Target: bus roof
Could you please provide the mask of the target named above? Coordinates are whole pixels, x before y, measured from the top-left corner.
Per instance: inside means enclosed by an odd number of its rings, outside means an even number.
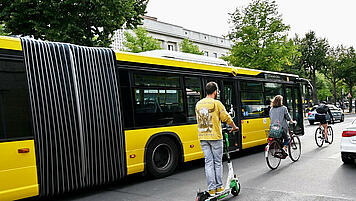
[[[231,73],[236,76],[237,74],[248,75],[258,75],[262,73],[286,76],[291,77],[299,77],[299,75],[276,72],[259,70],[255,69],[251,69],[239,67],[228,66],[227,62],[221,59],[214,58],[200,55],[196,55],[179,52],[164,50],[155,50],[153,51],[144,52],[140,53],[116,52],[116,59],[121,61],[125,61],[142,63],[146,63],[158,65],[162,65],[178,67],[194,69],[211,71],[215,71],[227,73]]]
[[[298,75],[275,72],[244,68],[238,67],[228,66],[227,63],[220,59],[212,58],[206,58],[206,56],[194,55],[184,53],[168,51],[156,51],[155,55],[149,52],[150,53],[140,53],[142,54],[123,52],[115,52],[117,60],[122,61],[134,62],[139,63],[144,63],[169,66],[192,69],[209,71],[213,71],[232,74],[235,76],[240,74],[241,75],[249,75],[254,76],[258,75],[262,73],[280,75],[292,77],[299,77]],[[4,49],[17,50],[22,51],[21,39],[16,37],[0,36],[0,49]]]

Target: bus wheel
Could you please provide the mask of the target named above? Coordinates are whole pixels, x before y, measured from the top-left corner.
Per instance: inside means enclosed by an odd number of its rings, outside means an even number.
[[[157,178],[159,178],[167,176],[173,173],[177,166],[178,162],[178,148],[176,144],[171,138],[167,137],[159,137],[151,143],[149,144],[146,157],[147,167],[148,172],[153,176]]]

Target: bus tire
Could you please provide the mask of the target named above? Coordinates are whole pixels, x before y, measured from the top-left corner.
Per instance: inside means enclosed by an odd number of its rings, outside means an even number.
[[[149,145],[147,150],[146,157],[147,170],[149,174],[156,178],[160,178],[165,177],[172,174],[175,170],[178,164],[178,148],[176,143],[171,138],[164,136],[165,137],[160,137],[152,141]]]

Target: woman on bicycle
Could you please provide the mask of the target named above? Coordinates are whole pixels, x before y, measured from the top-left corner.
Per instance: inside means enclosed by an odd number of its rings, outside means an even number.
[[[286,106],[283,106],[283,98],[281,95],[277,95],[272,99],[271,104],[271,108],[269,113],[271,125],[277,123],[275,122],[279,122],[280,126],[283,128],[282,131],[282,138],[284,139],[283,148],[284,153],[282,154],[288,155],[287,152],[287,146],[289,143],[288,126],[287,121],[291,121],[290,122],[295,124],[296,122],[292,120],[291,116],[290,115]]]

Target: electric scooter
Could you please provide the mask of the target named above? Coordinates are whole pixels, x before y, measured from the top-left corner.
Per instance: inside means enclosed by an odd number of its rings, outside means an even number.
[[[217,201],[222,199],[225,198],[231,194],[234,196],[238,195],[240,191],[240,184],[236,174],[234,174],[234,172],[232,162],[230,159],[229,151],[229,144],[228,135],[229,131],[226,127],[222,129],[223,134],[225,143],[226,145],[225,150],[225,154],[227,158],[228,171],[228,175],[225,188],[224,191],[221,192],[212,196],[207,192],[209,191],[198,192],[196,197],[196,201]]]

